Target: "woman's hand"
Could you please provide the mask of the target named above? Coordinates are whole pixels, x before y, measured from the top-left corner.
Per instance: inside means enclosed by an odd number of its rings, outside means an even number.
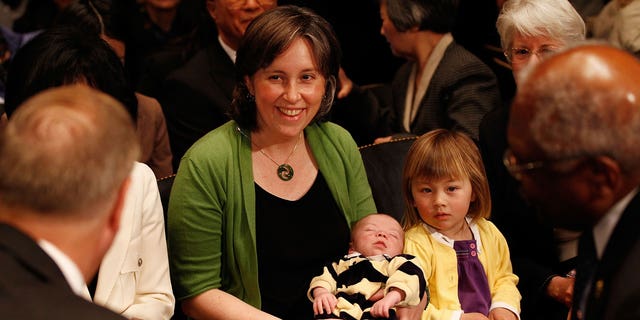
[[[374,144],[384,143],[389,142],[392,140],[392,136],[387,136],[385,137],[381,137],[377,138],[374,140]]]
[[[420,320],[423,312],[426,308],[428,302],[427,298],[427,294],[425,293],[419,304],[417,306],[405,307],[400,307],[396,308],[396,312],[399,320]]]
[[[342,67],[340,67],[338,77],[338,87],[337,98],[340,99],[345,97],[350,93],[353,88],[353,83],[351,79],[347,76]]]
[[[220,289],[211,289],[195,296],[187,299],[182,302],[182,309],[187,316],[196,319],[214,319],[237,320],[276,320],[280,318],[266,313],[252,306],[232,295]]]

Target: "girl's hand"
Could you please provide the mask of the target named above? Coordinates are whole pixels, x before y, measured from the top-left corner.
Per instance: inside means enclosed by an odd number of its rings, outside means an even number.
[[[516,320],[518,319],[516,315],[511,311],[505,308],[496,308],[492,310],[491,310],[489,314],[489,319],[492,320]]]
[[[409,306],[401,307],[396,308],[396,312],[399,320],[420,320],[423,313],[428,303],[427,294],[424,294],[419,305],[410,307]]]
[[[463,313],[460,319],[463,320],[487,320],[490,318],[488,318],[484,315],[480,313]]]

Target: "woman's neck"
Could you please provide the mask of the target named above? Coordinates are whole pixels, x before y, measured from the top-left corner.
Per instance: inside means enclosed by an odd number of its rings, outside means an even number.
[[[303,134],[302,131],[299,135],[293,136],[287,136],[271,134],[265,131],[255,131],[251,133],[251,138],[252,144],[259,149],[267,150],[278,153],[284,151],[291,150],[295,146],[301,142]]]
[[[445,35],[446,34],[441,34],[430,31],[421,31],[417,36],[416,47],[415,51],[416,61],[418,64],[418,72],[421,74],[430,58],[433,51],[436,46]]]

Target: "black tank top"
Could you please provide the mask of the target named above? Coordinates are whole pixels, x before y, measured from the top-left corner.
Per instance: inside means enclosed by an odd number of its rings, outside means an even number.
[[[319,172],[311,188],[303,197],[296,201],[289,201],[270,194],[256,184],[256,225],[259,279],[259,283],[262,300],[262,310],[285,320],[314,319],[312,305],[306,295],[311,279],[321,273],[324,264],[346,254],[350,239],[350,230],[345,217],[334,199],[322,174]]]

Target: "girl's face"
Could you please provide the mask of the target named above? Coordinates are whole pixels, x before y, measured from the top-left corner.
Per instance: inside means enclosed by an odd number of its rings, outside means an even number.
[[[278,134],[284,137],[296,137],[313,120],[319,110],[325,91],[325,78],[317,68],[311,49],[307,41],[299,38],[293,42],[288,49],[281,54],[267,67],[258,70],[252,77],[245,79],[249,90],[254,96],[257,108],[257,124],[260,131],[266,131],[273,134]]]
[[[441,178],[433,180],[422,178],[417,178],[412,181],[411,188],[413,199],[413,204],[419,213],[422,220],[443,234],[450,237],[466,227],[465,217],[468,212],[470,204],[475,198],[469,178],[460,179],[456,178]]]

